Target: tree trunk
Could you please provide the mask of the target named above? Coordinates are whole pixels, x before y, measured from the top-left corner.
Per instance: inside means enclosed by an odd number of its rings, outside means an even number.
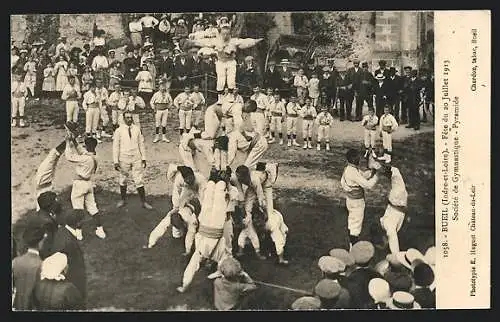
[[[232,36],[235,37],[240,37],[240,36],[245,24],[245,13],[236,13],[236,20],[235,24],[232,28]]]

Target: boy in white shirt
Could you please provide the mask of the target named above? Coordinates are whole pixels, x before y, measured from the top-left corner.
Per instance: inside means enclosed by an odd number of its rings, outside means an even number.
[[[204,107],[206,103],[206,101],[203,94],[199,91],[199,85],[193,85],[193,91],[190,95],[190,98],[193,103],[193,112],[192,119],[197,120],[202,118],[203,110]]]
[[[11,103],[12,113],[11,117],[12,117],[11,127],[15,127],[16,125],[17,114],[19,113],[19,127],[25,127],[24,117],[25,103],[27,96],[27,89],[24,82],[21,81],[21,74],[12,74],[11,95]]]
[[[155,135],[153,143],[156,143],[161,139],[159,138],[160,124],[162,128],[162,142],[170,142],[166,137],[166,128],[169,108],[172,106],[173,101],[170,94],[167,89],[166,82],[165,80],[160,80],[160,89],[152,97],[150,103],[151,108],[155,111]]]
[[[111,116],[113,129],[113,133],[118,128],[119,124],[119,119],[123,120],[123,116],[119,116],[122,114],[122,111],[118,109],[118,101],[119,101],[121,96],[122,96],[121,86],[117,83],[114,87],[114,91],[110,94],[108,98],[107,103],[111,108]]]
[[[266,133],[265,137],[269,139],[271,139],[270,127],[271,121],[271,113],[270,111],[271,105],[275,103],[274,94],[274,92],[272,88],[268,88],[266,97],[267,97],[267,101],[266,108],[264,112],[266,129]]]
[[[330,149],[330,130],[333,123],[333,119],[332,115],[328,111],[328,106],[323,106],[320,113],[316,116],[316,123],[318,127],[317,146],[317,150],[320,151],[322,142],[326,140],[326,150],[329,151]]]
[[[314,120],[316,118],[317,114],[315,107],[311,105],[311,101],[310,97],[305,99],[305,104],[302,108],[300,112],[300,116],[302,117],[302,122],[303,138],[304,142],[303,149],[308,149],[306,148],[312,149],[312,136]]]
[[[286,114],[285,101],[280,99],[280,95],[279,92],[275,92],[273,97],[274,103],[270,104],[269,112],[271,116],[271,122],[270,127],[271,139],[268,143],[275,143],[275,133],[277,132],[279,136],[280,141],[279,142],[280,145],[283,145],[282,127],[282,123],[284,120]]]
[[[392,133],[398,128],[398,124],[394,116],[390,112],[390,106],[385,104],[384,109],[384,113],[380,119],[379,129],[382,137],[382,141],[384,150],[384,158],[386,163],[391,163],[392,147]]]
[[[191,99],[190,87],[186,86],[184,89],[184,92],[179,93],[176,97],[173,102],[174,106],[179,109],[179,118],[180,124],[179,128],[181,139],[184,131],[188,132],[191,128],[191,122],[193,111],[193,102]]]
[[[376,138],[376,127],[378,123],[378,118],[375,114],[374,108],[369,108],[368,114],[364,116],[361,123],[364,128],[364,140],[365,152],[364,157],[367,158],[371,150],[374,155],[374,151]]]
[[[100,117],[100,111],[99,100],[96,91],[96,86],[94,82],[89,85],[90,87],[89,89],[83,96],[82,106],[85,112],[85,124],[86,122],[85,131],[87,137],[93,137],[97,139],[97,129]],[[98,138],[98,143],[101,141]]]
[[[290,98],[290,102],[286,106],[286,114],[287,140],[288,138],[287,147],[291,147],[293,142],[293,146],[301,146],[296,142],[297,123],[297,119],[299,115],[301,108],[297,101],[297,97],[292,94]]]
[[[301,67],[298,71],[294,78],[294,82],[293,86],[296,87],[297,95],[298,99],[304,99],[306,95],[307,91],[308,83],[308,78],[304,75],[304,71]]]

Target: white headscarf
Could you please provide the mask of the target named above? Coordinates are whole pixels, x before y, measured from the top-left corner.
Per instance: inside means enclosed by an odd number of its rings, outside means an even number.
[[[65,279],[65,277],[62,273],[66,267],[68,263],[67,256],[62,253],[58,252],[48,257],[42,262],[41,269],[41,279],[55,280],[59,281]]]

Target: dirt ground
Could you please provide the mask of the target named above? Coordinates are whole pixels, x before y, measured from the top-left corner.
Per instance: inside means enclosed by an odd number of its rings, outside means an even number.
[[[213,298],[212,284],[206,277],[208,273],[202,268],[186,293],[178,294],[175,289],[180,283],[187,259],[180,255],[183,251],[183,243],[167,234],[153,249],[142,249],[151,230],[171,207],[170,197],[171,185],[164,180],[168,163],[180,161],[177,149],[178,135],[174,129],[178,124],[178,119],[172,112],[169,116],[167,135],[173,143],[152,143],[154,127],[152,114],[142,115],[141,121],[146,139],[148,162],[145,177],[145,188],[154,210],[148,211],[140,207],[135,191],[129,185],[129,192],[133,194],[126,208],[117,211],[115,204],[119,200],[117,174],[112,165],[111,140],[105,141],[97,147],[99,166],[95,180],[97,186],[96,197],[108,238],[100,241],[93,233],[94,229],[90,223],[84,229],[85,238],[82,244],[86,258],[88,278],[88,307],[97,310],[123,309],[134,310],[200,310],[212,308]],[[317,259],[334,247],[346,247],[346,217],[339,180],[345,163],[344,155],[349,147],[361,147],[363,131],[359,123],[336,121],[332,131],[332,151],[305,150],[272,144],[264,156],[264,161],[280,162],[279,177],[275,185],[275,205],[281,211],[290,230],[285,253],[291,262],[288,267],[277,266],[273,258],[261,262],[250,254],[241,260],[245,269],[255,280],[311,291],[322,274],[317,266]],[[434,128],[429,124],[424,124],[419,132],[401,126],[393,137],[394,165],[400,168],[407,185],[410,220],[400,232],[401,249],[414,247],[424,251],[434,242]],[[11,148],[12,168],[12,217],[13,223],[27,212],[35,211],[33,177],[39,164],[50,150],[64,139],[65,112],[62,104],[30,106],[28,110],[29,128],[12,128]],[[250,301],[250,307],[254,309],[287,309],[301,294],[260,285]],[[384,213],[390,181],[384,178],[367,195],[366,219],[362,234],[362,239],[370,239],[370,226]],[[72,166],[62,157],[58,164],[55,182],[55,191],[60,194],[65,209],[71,209],[69,194],[73,172]],[[384,257],[387,250],[378,250],[376,256]],[[84,116],[81,111],[80,122],[83,126]]]

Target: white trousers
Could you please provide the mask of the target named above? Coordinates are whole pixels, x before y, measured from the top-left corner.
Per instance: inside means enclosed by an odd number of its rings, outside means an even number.
[[[180,109],[179,112],[179,118],[180,124],[179,128],[181,129],[190,130],[191,128],[191,122],[193,110],[184,110]]]
[[[362,228],[363,218],[364,220],[365,200],[363,199],[352,199],[346,196],[346,205],[348,212],[348,224],[349,234],[355,236],[359,236]]]
[[[286,123],[287,125],[287,135],[297,134],[297,117],[287,117]]]
[[[375,144],[377,132],[376,130],[372,130],[364,129],[364,144],[365,148],[374,148],[375,146]]]
[[[95,199],[92,181],[78,180],[74,180],[71,193],[71,201],[73,209],[86,209],[90,215],[95,215],[98,211],[97,205]]]
[[[77,122],[78,120],[79,106],[77,101],[66,101],[66,121],[70,121]]]
[[[244,165],[250,168],[254,167],[259,161],[265,152],[267,151],[268,145],[267,141],[264,136],[261,136],[259,140],[254,147],[250,150],[246,159],[244,163]]]
[[[112,124],[116,125],[121,124],[123,124],[123,111],[117,109],[113,109],[111,113],[112,123]]]
[[[326,125],[319,125],[318,128],[318,132],[317,139],[318,143],[323,141],[324,140],[327,142],[331,141],[330,140],[330,126]]]
[[[24,117],[25,109],[25,99],[24,97],[18,98],[20,97],[11,97],[11,107],[12,113],[11,117],[13,118],[17,117],[18,112],[19,114],[20,117]]]
[[[280,133],[282,132],[282,117],[280,116],[272,116],[271,118],[270,127],[270,131]]]
[[[86,133],[96,133],[99,122],[100,114],[100,109],[98,108],[87,108],[86,115],[86,127],[85,129]]]
[[[238,245],[240,248],[244,248],[247,241],[247,239],[249,239],[253,247],[256,251],[260,251],[260,243],[259,239],[252,222],[250,222],[240,233],[238,237]]]
[[[122,186],[126,185],[130,173],[133,180],[136,188],[143,187],[143,172],[144,170],[142,166],[142,159],[135,157],[124,156],[120,156],[119,161],[120,167],[119,184]]]
[[[217,80],[216,91],[223,91],[226,84],[229,89],[234,89],[236,86],[236,65],[237,67],[236,60],[223,61],[219,60],[215,63],[216,72],[217,76]]]
[[[312,138],[313,134],[313,126],[314,122],[313,120],[309,120],[303,119],[302,121],[303,139],[305,140],[310,137]]]
[[[106,127],[109,123],[109,116],[106,105],[102,105],[100,108],[100,115],[102,122],[103,127]]]
[[[168,113],[168,109],[164,109],[166,110],[156,110],[155,115],[155,127],[166,127],[167,125]]]
[[[383,148],[388,150],[390,153],[392,150],[392,134],[384,131],[382,131],[382,138]]]

